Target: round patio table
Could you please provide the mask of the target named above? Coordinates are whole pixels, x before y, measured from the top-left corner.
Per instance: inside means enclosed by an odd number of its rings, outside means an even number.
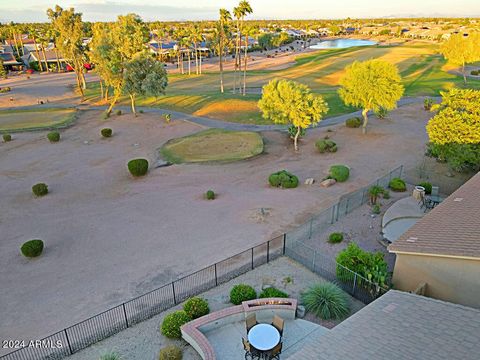
[[[248,340],[253,347],[261,351],[267,351],[273,349],[280,341],[280,334],[278,330],[273,326],[269,324],[258,324],[253,326],[248,333]]]

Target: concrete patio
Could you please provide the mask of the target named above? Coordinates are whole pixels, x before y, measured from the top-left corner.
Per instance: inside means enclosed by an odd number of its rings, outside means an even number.
[[[382,230],[383,236],[387,241],[392,242],[397,239],[425,215],[424,209],[421,209],[418,201],[411,196],[399,200],[392,205],[385,213],[382,220]]]
[[[242,342],[242,337],[246,338],[247,336],[245,325],[245,321],[239,321],[204,333],[210,343],[213,347],[217,358],[224,360],[245,360]],[[283,346],[281,358],[285,359],[296,352],[303,347],[305,341],[313,335],[317,337],[331,330],[306,320],[297,319],[295,320],[286,320],[282,340]]]

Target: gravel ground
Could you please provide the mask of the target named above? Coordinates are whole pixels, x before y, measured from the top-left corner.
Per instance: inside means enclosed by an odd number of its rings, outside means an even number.
[[[164,346],[171,344],[176,344],[182,347],[184,351],[184,359],[201,359],[195,350],[183,341],[173,341],[166,338],[159,332],[159,327],[165,315],[182,307],[178,306],[136,325],[73,355],[68,359],[75,360],[97,360],[101,355],[111,351],[117,352],[123,359],[134,360],[151,360],[158,359],[158,351]],[[296,262],[286,257],[282,257],[276,260],[261,266],[224,284],[205,292],[201,296],[208,300],[212,312],[231,306],[229,302],[229,291],[233,285],[243,283],[252,285],[259,293],[263,287],[274,286],[286,292],[293,298],[298,298],[302,290],[314,283],[324,281],[322,278]],[[341,321],[322,321],[308,313],[306,319],[330,328]],[[364,304],[349,296],[351,303],[352,314],[362,308]],[[292,280],[287,282],[287,278]]]

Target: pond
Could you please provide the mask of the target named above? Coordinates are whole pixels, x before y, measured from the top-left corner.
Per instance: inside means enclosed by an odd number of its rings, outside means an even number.
[[[352,47],[359,46],[368,46],[377,44],[376,42],[368,40],[354,39],[337,39],[333,40],[328,40],[322,41],[314,45],[310,46],[311,49],[339,49]]]

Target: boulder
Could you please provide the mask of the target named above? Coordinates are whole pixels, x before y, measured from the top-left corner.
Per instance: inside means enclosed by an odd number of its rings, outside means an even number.
[[[323,181],[322,181],[320,185],[323,187],[329,187],[335,184],[336,182],[336,180],[334,179],[327,179]]]
[[[310,185],[314,184],[315,180],[313,178],[309,178],[305,180],[305,185]]]

